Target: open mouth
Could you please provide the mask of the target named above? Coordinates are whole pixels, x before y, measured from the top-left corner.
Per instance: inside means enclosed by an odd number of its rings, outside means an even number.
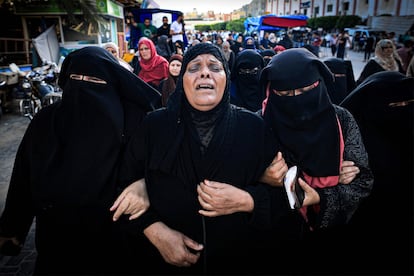
[[[196,88],[199,89],[214,89],[214,86],[213,85],[205,84],[200,84],[199,86],[198,84]]]

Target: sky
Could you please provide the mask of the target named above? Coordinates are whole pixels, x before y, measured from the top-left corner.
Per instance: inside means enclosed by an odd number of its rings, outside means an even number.
[[[242,8],[243,6],[252,2],[252,0],[232,0],[228,1],[220,0],[152,0],[159,5],[161,9],[165,9],[176,10],[181,11],[185,13],[188,12],[192,12],[195,7],[198,13],[204,13],[212,9],[216,13],[229,13],[235,10]]]

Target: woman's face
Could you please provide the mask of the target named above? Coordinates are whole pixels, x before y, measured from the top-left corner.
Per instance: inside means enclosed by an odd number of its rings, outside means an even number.
[[[149,60],[151,57],[151,50],[148,46],[143,43],[139,46],[139,53],[142,59],[147,60]]]
[[[385,45],[381,47],[384,54],[384,55],[389,56],[391,56],[393,54],[394,50],[392,45],[390,44],[385,44]]]
[[[189,103],[196,109],[202,111],[207,111],[213,109],[222,99],[226,85],[226,74],[222,63],[214,56],[210,54],[203,54],[198,56],[188,63],[183,76],[183,86],[186,97]]]
[[[178,60],[174,60],[169,63],[169,70],[171,75],[175,77],[177,77],[179,74],[181,69],[182,63]]]

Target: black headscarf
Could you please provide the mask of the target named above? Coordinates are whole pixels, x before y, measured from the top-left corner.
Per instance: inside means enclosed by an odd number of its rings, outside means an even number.
[[[164,129],[162,135],[168,136],[170,143],[166,143],[157,148],[151,159],[150,166],[157,167],[171,168],[173,164],[184,136],[185,128],[189,129],[199,142],[202,151],[206,148],[210,141],[216,131],[220,131],[217,127],[227,116],[230,110],[230,73],[227,62],[220,48],[210,43],[200,43],[189,48],[184,55],[181,69],[177,84],[176,91],[171,95],[167,105],[169,115],[167,120],[171,120],[168,130]],[[186,97],[183,87],[183,76],[187,69],[188,63],[198,56],[204,54],[210,54],[216,57],[223,65],[227,77],[225,90],[222,98],[219,104],[211,110],[207,111],[201,111],[197,110],[191,106]]]
[[[374,172],[393,172],[392,175],[396,174],[408,174],[412,175],[414,136],[414,78],[406,76],[398,72],[392,71],[386,71],[373,74],[366,79],[345,98],[341,105],[350,111],[359,125],[363,139],[370,157],[370,164]],[[406,105],[396,106],[396,103],[406,102]],[[407,171],[399,172],[402,167],[407,167]],[[383,187],[388,190],[388,185]]]
[[[340,137],[336,113],[327,93],[327,86],[332,86],[334,77],[324,63],[307,50],[303,48],[292,48],[275,55],[270,62],[263,70],[261,76],[261,87],[265,90],[270,89],[267,105],[263,114],[265,119],[270,125],[276,138],[293,163],[301,168],[309,176],[318,177],[335,176],[339,175],[340,157]],[[279,96],[271,92],[272,88],[280,91],[290,90],[309,86],[319,80],[319,85],[311,90],[297,96]]]

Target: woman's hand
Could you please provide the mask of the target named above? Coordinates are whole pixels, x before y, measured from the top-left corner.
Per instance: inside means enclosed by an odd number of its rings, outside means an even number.
[[[165,261],[170,264],[181,267],[188,267],[197,262],[200,256],[200,252],[203,248],[203,245],[198,243],[181,233],[168,227],[164,223],[160,222],[156,222],[145,229],[144,233],[150,241],[159,251]]]
[[[198,211],[200,214],[205,216],[212,217],[231,214],[237,212],[252,212],[254,207],[254,203],[253,199],[249,193],[243,190],[229,184],[206,180],[205,180],[199,184],[197,188],[198,195],[198,199],[203,209]]]
[[[288,170],[288,167],[283,157],[281,152],[278,152],[271,164],[267,167],[261,178],[261,182],[266,183],[272,186],[276,186],[280,187],[284,185],[283,184],[284,178]]]
[[[303,202],[302,206],[309,206],[314,205],[320,203],[320,197],[316,190],[306,183],[302,178],[298,178],[299,184],[304,191],[305,196]]]
[[[122,214],[129,214],[130,216],[129,218],[130,220],[138,218],[142,214],[149,208],[150,204],[146,188],[145,178],[143,178],[134,182],[127,187],[122,192],[118,197],[110,209],[110,211],[115,211],[113,218],[114,221],[117,221]]]
[[[352,182],[360,171],[353,161],[343,161],[342,164],[339,176],[339,183],[342,184],[348,184]]]

